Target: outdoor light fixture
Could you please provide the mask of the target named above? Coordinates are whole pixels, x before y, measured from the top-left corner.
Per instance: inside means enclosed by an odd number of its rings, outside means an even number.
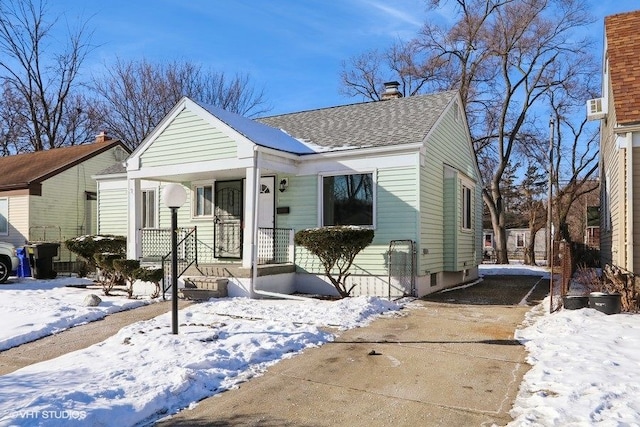
[[[288,179],[286,178],[284,178],[280,180],[279,186],[279,190],[280,192],[284,192],[288,187]]]
[[[164,203],[171,211],[171,266],[172,288],[172,334],[178,334],[178,294],[177,271],[177,210],[185,203],[187,195],[183,185],[172,183],[164,187],[162,192],[162,196]]]

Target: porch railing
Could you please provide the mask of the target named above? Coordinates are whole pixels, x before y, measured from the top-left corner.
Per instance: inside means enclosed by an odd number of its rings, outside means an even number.
[[[139,230],[140,234],[141,248],[141,256],[143,260],[152,261],[160,261],[165,256],[171,252],[171,230],[167,228],[168,229],[143,229]],[[182,241],[189,234],[195,231],[195,228],[178,228],[178,241]]]
[[[294,233],[292,229],[276,228],[258,228],[258,265],[294,263]],[[171,250],[171,229],[140,229],[141,257],[143,261],[161,262],[170,258]],[[198,262],[199,257],[197,247],[202,246],[206,253],[207,245],[198,241],[196,227],[192,228],[178,228],[178,250],[179,270],[183,271],[192,264]],[[181,267],[184,260],[184,268]]]
[[[259,265],[272,264],[292,263],[294,260],[294,234],[292,229],[276,228],[258,228],[258,258],[257,262]]]

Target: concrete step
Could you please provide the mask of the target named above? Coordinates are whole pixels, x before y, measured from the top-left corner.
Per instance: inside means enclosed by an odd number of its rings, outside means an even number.
[[[182,295],[185,299],[196,300],[207,300],[211,298],[222,298],[228,296],[227,287],[228,283],[228,279],[224,278],[207,276],[182,276],[180,280],[184,281],[184,286],[181,290]]]
[[[226,292],[228,282],[227,278],[220,277],[204,276],[181,276],[181,278],[185,284],[184,288],[192,288],[205,289],[217,291],[221,291],[222,290]]]
[[[180,290],[181,295],[184,299],[196,301],[206,301],[212,298],[222,298],[227,297],[226,287],[223,291],[210,290],[208,289],[190,288],[184,288]]]

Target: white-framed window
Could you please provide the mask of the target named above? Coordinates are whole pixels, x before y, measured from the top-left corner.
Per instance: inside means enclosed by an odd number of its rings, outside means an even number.
[[[5,236],[9,234],[8,206],[10,204],[8,203],[9,199],[7,198],[0,198],[0,234]]]
[[[519,232],[515,233],[515,244],[516,248],[524,248],[526,243],[525,233],[523,232]]]
[[[146,189],[142,191],[142,228],[156,228],[157,226],[156,220],[157,214],[157,199],[156,197],[157,193],[155,189]]]
[[[487,248],[493,248],[493,234],[489,233],[485,233],[484,236],[484,247]]]
[[[374,227],[375,197],[373,173],[362,173],[360,174],[330,175],[321,176],[322,214],[321,221],[323,226],[342,225],[353,225]]]
[[[213,184],[200,184],[194,186],[193,191],[193,217],[212,217],[213,213]]]
[[[463,184],[462,187],[462,205],[461,203],[462,210],[461,214],[462,222],[462,229],[466,230],[470,230],[472,227],[473,205],[472,200],[472,195],[471,188]]]

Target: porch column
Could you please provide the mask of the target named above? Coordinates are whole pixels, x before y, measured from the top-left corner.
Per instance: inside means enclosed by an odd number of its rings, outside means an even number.
[[[141,192],[141,179],[128,179],[128,223],[127,246],[127,258],[135,260],[140,259],[142,255],[141,248],[141,238],[139,230],[141,229],[141,215],[139,212],[141,208],[141,201],[142,197]]]
[[[250,167],[246,169],[245,191],[244,214],[243,246],[242,261],[243,268],[250,268],[252,264],[252,260],[254,252],[254,247],[257,243],[255,240],[255,221],[257,214],[258,205],[257,201],[256,192],[258,189],[255,182],[259,180],[259,168]]]

